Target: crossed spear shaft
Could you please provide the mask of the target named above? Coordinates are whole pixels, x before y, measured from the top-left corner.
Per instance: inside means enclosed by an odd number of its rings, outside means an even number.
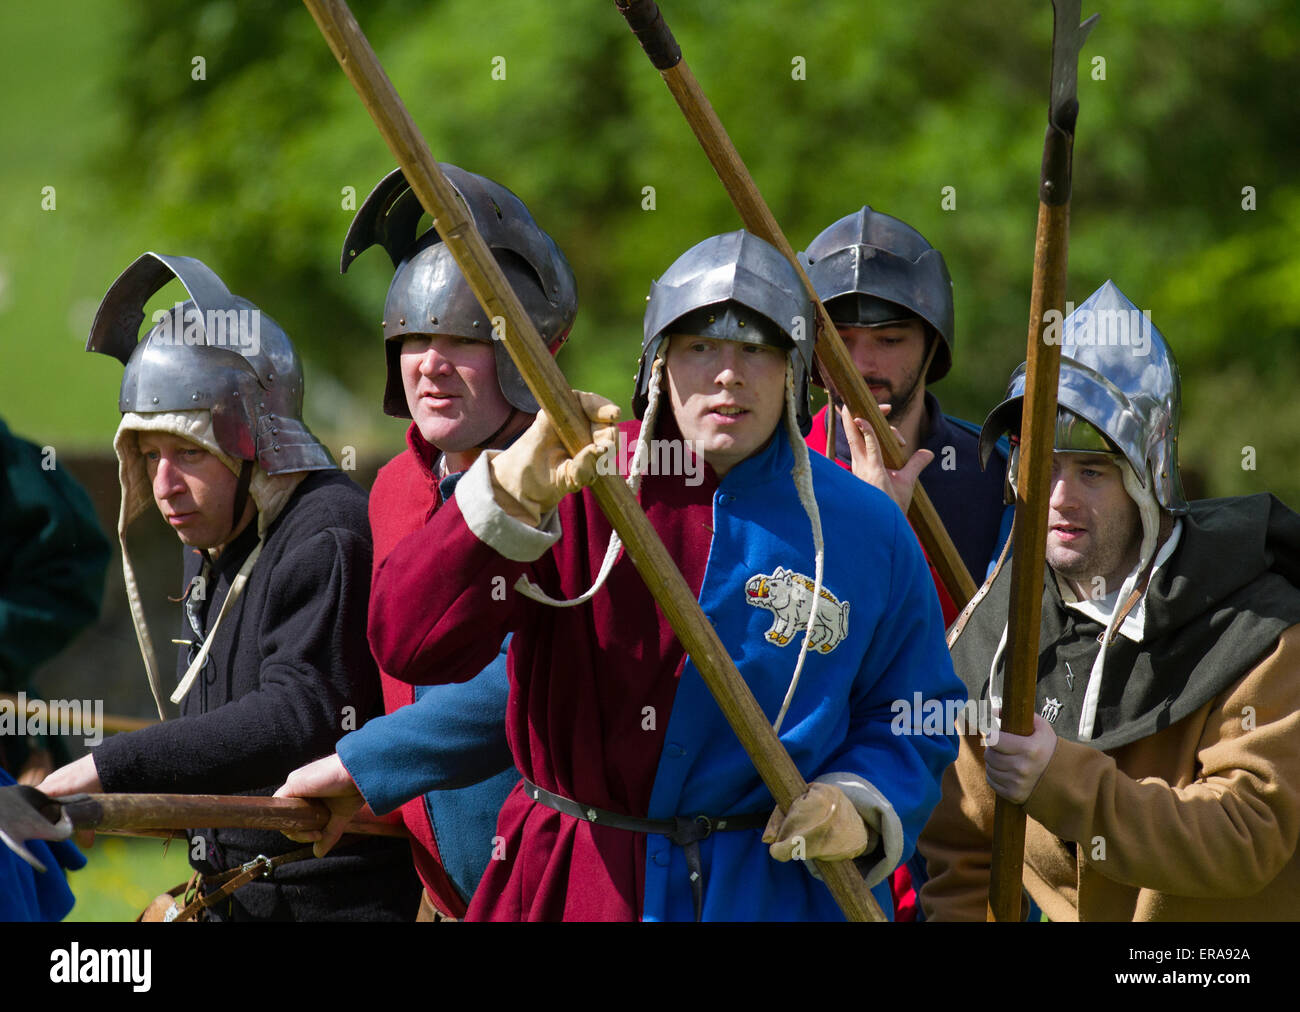
[[[432,154],[347,6],[342,0],[303,0],[352,83],[475,294],[490,316],[505,319],[504,344],[540,405],[545,410],[568,452],[575,455],[591,442],[591,427],[577,399]],[[745,683],[671,557],[628,488],[617,475],[599,476],[591,488],[599,505],[622,540],[628,554],[676,633],[779,807],[786,812],[808,787]],[[852,861],[816,861],[818,871],[848,920],[886,920]]]
[[[615,0],[653,65],[658,69],[737,210],[746,229],[776,247],[795,267],[815,308],[817,336],[815,351],[820,374],[832,394],[848,407],[853,416],[869,421],[888,469],[899,470],[906,462],[889,426],[851,358],[831,318],[716,113],[682,55],[681,49],[654,0]],[[918,481],[908,511],[909,521],[959,610],[975,595],[976,586],[929,498]]]

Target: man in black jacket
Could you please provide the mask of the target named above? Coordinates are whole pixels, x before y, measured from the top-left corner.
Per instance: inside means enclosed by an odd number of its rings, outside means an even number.
[[[97,314],[87,348],[119,358],[126,366],[119,405],[124,415],[115,440],[123,491],[119,526],[126,586],[138,637],[160,715],[167,716],[162,685],[125,538],[126,528],[153,502],[185,545],[183,618],[178,664],[179,684],[169,698],[181,706],[181,718],[107,740],[90,755],[53,773],[41,787],[49,794],[103,791],[270,794],[292,769],[331,752],[338,737],[380,711],[379,679],[365,639],[371,548],[364,491],[340,473],[301,420],[302,376],[298,357],[283,330],[249,302],[231,295],[217,276],[196,259],[145,254],[114,283]],[[420,893],[404,841],[371,839],[337,849],[326,858],[287,862],[211,909],[211,917],[237,920],[414,919]],[[190,834],[190,863],[209,877],[264,855],[274,858],[296,848],[277,832],[198,828]],[[155,318],[155,325],[139,343],[135,331],[145,301],[175,276],[192,298]]]

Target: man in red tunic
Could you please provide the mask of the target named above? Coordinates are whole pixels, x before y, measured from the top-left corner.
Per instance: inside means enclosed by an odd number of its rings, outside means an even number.
[[[419,684],[472,679],[510,630],[508,737],[524,782],[511,793],[499,817],[492,863],[468,911],[472,920],[834,919],[842,915],[800,859],[858,859],[868,882],[888,910],[887,876],[909,853],[936,800],[939,776],[956,752],[950,736],[890,720],[899,704],[961,702],[927,568],[905,519],[888,497],[822,458],[809,459],[799,431],[808,425],[809,304],[793,267],[761,239],[739,232],[706,240],[684,254],[652,288],[635,406],[644,423],[621,430],[639,447],[630,468],[643,508],[803,775],[815,785],[785,813],[778,810],[633,565],[624,557],[591,493],[571,494],[592,478],[616,438],[617,408],[593,395],[583,395],[594,442],[571,461],[544,415],[507,451],[485,453],[463,477],[455,498],[389,555],[376,574],[370,616],[371,645],[383,668]],[[548,594],[572,599],[558,611]]]
[[[537,406],[440,236],[434,229],[415,239],[419,205],[399,169],[380,182],[361,207],[344,244],[343,269],[364,250],[382,241],[396,266],[383,313],[388,378],[383,407],[387,414],[411,419],[404,450],[381,469],[370,492],[369,513],[377,566],[405,536],[417,530],[452,497],[458,479],[486,447],[508,447],[533,420]],[[488,861],[498,810],[518,778],[505,738],[505,710],[508,693],[503,646],[474,681],[456,685],[415,687],[381,670],[387,714],[339,740],[336,753],[293,772],[277,795],[327,798],[337,816],[323,833],[295,835],[295,839],[319,839],[318,851],[328,851],[363,802],[382,815],[399,807],[412,839],[413,859],[426,889],[419,920],[461,918]],[[443,169],[466,204],[539,332],[555,352],[566,338],[577,309],[575,280],[563,255],[514,194],[487,178],[444,164]]]

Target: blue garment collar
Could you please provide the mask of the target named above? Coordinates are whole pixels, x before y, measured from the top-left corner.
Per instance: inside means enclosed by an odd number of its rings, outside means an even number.
[[[728,489],[751,488],[779,481],[792,482],[791,473],[794,466],[794,454],[790,445],[785,423],[783,419],[778,421],[775,432],[766,445],[728,471],[719,485]]]

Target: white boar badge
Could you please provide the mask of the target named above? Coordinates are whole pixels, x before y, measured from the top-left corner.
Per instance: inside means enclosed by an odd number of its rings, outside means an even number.
[[[759,574],[748,579],[745,589],[747,602],[752,606],[774,612],[774,622],[764,636],[769,642],[782,647],[788,645],[797,633],[807,628],[815,584],[811,578],[779,566],[771,575]],[[831,652],[848,634],[849,601],[841,602],[823,586],[808,647],[824,654]]]

